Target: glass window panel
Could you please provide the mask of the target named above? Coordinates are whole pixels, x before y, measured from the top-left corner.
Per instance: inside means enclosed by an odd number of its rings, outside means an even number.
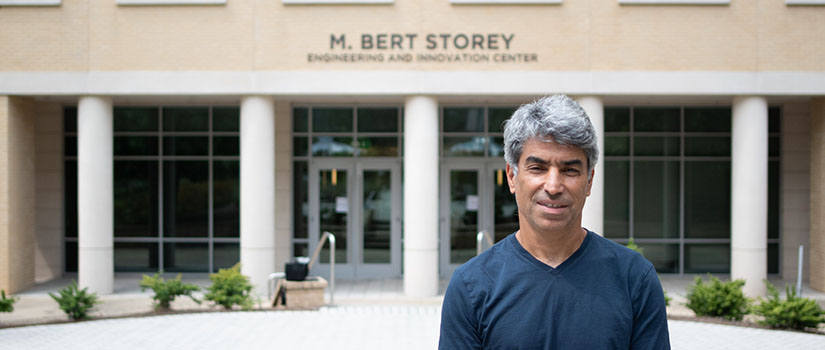
[[[780,227],[779,223],[780,203],[779,199],[780,191],[780,164],[778,160],[769,161],[768,168],[768,238],[773,239],[779,238]]]
[[[779,274],[779,243],[768,243],[767,252],[767,272],[770,274]]]
[[[78,272],[78,242],[71,242],[67,241],[65,244],[65,253],[64,257],[65,269],[66,272]]]
[[[64,139],[64,155],[69,157],[73,156],[77,156],[77,137],[75,136],[65,136]]]
[[[685,117],[685,132],[731,132],[731,119],[732,113],[729,107],[692,107],[684,109]]]
[[[628,137],[607,136],[605,139],[605,156],[625,156],[629,155],[629,142],[630,138]]]
[[[164,251],[164,271],[171,272],[209,272],[209,255],[207,243],[164,243],[163,247]]]
[[[359,152],[359,156],[364,157],[396,157],[398,154],[398,137],[358,137]]]
[[[115,156],[150,155],[156,155],[159,153],[158,148],[158,138],[154,136],[114,136],[113,151]]]
[[[606,160],[604,164],[605,177],[604,196],[604,236],[610,238],[625,238],[629,237],[629,161],[616,161]]]
[[[634,130],[642,132],[650,131],[677,132],[680,130],[680,108],[668,107],[664,108],[660,107],[638,107],[633,110]]]
[[[313,132],[353,132],[353,108],[313,108],[312,113],[312,128]]]
[[[114,268],[116,272],[131,272],[154,271],[158,271],[158,247],[157,243],[144,243],[122,242],[114,242]]]
[[[195,131],[208,131],[209,127],[208,118],[209,109],[206,107],[165,107],[163,110],[163,129],[166,131],[180,131],[184,132]]]
[[[77,190],[77,160],[66,160],[64,163],[64,214],[65,236],[68,237],[77,237],[78,227],[78,211],[77,207],[78,203]]]
[[[492,107],[488,109],[488,131],[494,133],[503,133],[505,121],[511,117],[518,107]]]
[[[240,214],[239,210],[240,202],[239,173],[239,161],[235,160],[215,160],[213,163],[213,233],[215,237],[239,237],[239,228]]]
[[[294,243],[293,246],[293,256],[296,257],[309,257],[309,254],[308,243]]]
[[[132,161],[114,160],[114,233],[115,237],[158,237],[158,161]]]
[[[398,108],[360,108],[357,110],[358,116],[358,132],[398,132]]]
[[[336,250],[335,255],[336,263],[347,263],[348,230],[347,226],[349,221],[349,201],[347,184],[348,180],[348,171],[339,169],[333,169],[329,170],[319,170],[319,177],[320,187],[319,201],[320,235],[324,232],[328,231],[334,234],[336,238]],[[329,244],[325,243],[322,249],[320,261],[323,263],[329,263]]]
[[[240,112],[239,107],[233,107],[213,107],[213,130],[223,132],[235,132],[239,131],[239,118]]]
[[[605,132],[626,132],[630,131],[630,108],[626,107],[609,107],[604,109],[605,127]]]
[[[685,273],[729,273],[730,269],[730,244],[685,244]]]
[[[769,146],[768,148],[770,157],[779,157],[780,155],[780,149],[781,145],[779,137],[769,137]]]
[[[637,243],[638,246],[643,249],[643,254],[654,266],[658,273],[679,273],[679,244],[673,244],[641,243]]]
[[[216,272],[220,269],[230,268],[240,261],[240,247],[238,243],[213,243],[213,264],[214,272]]]
[[[77,131],[77,107],[71,106],[73,107],[64,107],[64,132],[68,133]]]
[[[164,155],[178,155],[182,156],[191,155],[208,156],[209,146],[208,144],[209,140],[207,136],[165,136],[163,139],[163,151]]]
[[[158,131],[158,109],[155,107],[115,107],[113,110],[113,129],[115,132],[126,131]]]
[[[239,136],[213,136],[213,155],[220,156],[239,156]]]
[[[392,210],[391,172],[388,170],[363,170],[363,177],[363,235],[363,263],[390,263]]]
[[[462,264],[476,255],[476,235],[478,231],[478,207],[471,204],[473,202],[478,203],[478,172],[474,170],[452,170],[450,176],[450,264]]]
[[[293,190],[294,194],[293,201],[294,227],[293,238],[308,238],[308,215],[309,211],[308,200],[308,171],[307,162],[303,161],[294,161],[293,182]],[[303,255],[293,255],[296,256],[305,256]]]
[[[354,156],[354,148],[352,145],[353,138],[351,137],[315,136],[312,141],[311,150],[313,156],[324,156],[343,157]]]
[[[168,237],[206,237],[208,233],[208,161],[165,161],[163,166],[164,178],[163,190],[164,198],[164,234]]]
[[[308,156],[308,137],[302,137],[295,136],[293,139],[293,156]]]
[[[692,238],[730,238],[730,161],[685,162],[685,199],[684,208],[685,237]]]
[[[490,140],[488,150],[488,157],[504,157],[504,137],[491,137]]]
[[[308,119],[309,121],[308,112],[308,108],[293,108],[293,132],[308,132]]]
[[[486,146],[486,138],[479,136],[474,137],[443,137],[444,156],[449,157],[463,157],[478,156],[483,157]]]
[[[502,166],[502,168],[493,170],[494,188],[494,240],[497,242],[504,238],[508,235],[515,232],[519,229],[518,216],[518,210],[514,195],[510,193],[505,170]]]
[[[777,133],[781,131],[781,107],[769,107],[768,112],[769,132],[773,133]]]
[[[443,132],[484,132],[484,108],[462,108],[451,107],[443,109]]]
[[[638,136],[633,138],[634,155],[639,156],[680,156],[680,141],[679,137],[646,137]]]
[[[634,211],[633,215],[634,223],[634,236],[638,238],[674,238],[679,236],[679,163],[674,161],[640,161],[633,164],[634,177]]]
[[[685,156],[715,156],[728,157],[731,153],[731,141],[730,137],[685,137]]]

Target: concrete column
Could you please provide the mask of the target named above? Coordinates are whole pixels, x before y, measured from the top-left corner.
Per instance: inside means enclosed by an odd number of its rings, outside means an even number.
[[[810,114],[811,121],[810,126],[810,238],[809,248],[806,253],[810,262],[809,274],[810,287],[820,291],[825,291],[825,97],[812,100]]]
[[[748,296],[762,296],[767,292],[763,280],[767,278],[767,226],[768,172],[768,106],[764,97],[735,97],[733,103],[731,155],[731,279],[744,279],[746,283],[743,290]]]
[[[404,288],[406,296],[425,297],[438,295],[438,191],[439,175],[438,104],[435,98],[427,96],[411,96],[405,102],[404,173]]]
[[[111,97],[86,96],[80,98],[78,105],[77,130],[78,202],[78,283],[80,288],[88,287],[89,291],[101,294],[111,294],[113,290],[114,267],[113,256],[113,110]]]
[[[8,294],[24,290],[35,282],[35,205],[36,201],[35,196],[35,119],[32,113],[34,103],[30,99],[0,95],[0,288]]]
[[[266,293],[268,275],[275,271],[275,121],[274,99],[263,96],[248,96],[242,98],[240,116],[240,174],[241,218],[240,222],[241,268],[242,273],[249,277],[254,287],[254,293],[261,295]]]
[[[588,96],[577,98],[578,102],[587,113],[596,131],[597,141],[599,153],[594,175],[592,180],[593,182],[590,195],[587,199],[583,209],[582,226],[600,235],[604,235],[603,229],[604,213],[604,116],[604,110],[603,103],[600,97]]]

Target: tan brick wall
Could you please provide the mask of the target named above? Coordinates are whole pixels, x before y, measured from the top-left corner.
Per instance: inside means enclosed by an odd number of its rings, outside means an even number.
[[[32,102],[26,99],[4,96],[0,96],[0,288],[12,294],[33,285],[35,267],[33,258],[35,239],[35,148],[34,143],[35,127]]]
[[[291,243],[292,233],[292,175],[292,116],[290,103],[286,101],[276,101],[275,108],[276,125],[275,162],[276,171],[275,175],[276,179],[275,213],[276,239],[275,265],[277,271],[283,271],[284,263],[292,259],[292,247]]]
[[[818,98],[813,100],[810,113],[811,117],[810,129],[811,141],[811,155],[810,160],[811,164],[810,177],[811,184],[810,199],[810,208],[811,212],[810,219],[810,287],[825,292],[825,98]]]
[[[62,108],[59,104],[38,101],[34,109],[35,119],[35,147],[36,159],[35,166],[36,217],[35,268],[35,282],[44,282],[61,276],[64,270],[63,265],[64,210],[63,157],[63,115]]]
[[[572,71],[590,70],[709,71],[825,71],[825,7],[790,7],[777,0],[732,1],[729,6],[620,6],[616,0],[588,0],[566,1],[559,5],[452,5],[446,0],[396,0],[392,5],[338,5],[288,6],[277,0],[232,0],[221,6],[117,6],[116,1],[66,0],[58,7],[4,7],[0,15],[0,70],[12,71],[225,70],[229,71],[282,70],[385,70],[549,70]],[[419,35],[414,50],[385,50],[380,52],[427,52],[423,36],[429,33],[512,33],[516,35],[510,53],[537,53],[540,61],[534,63],[508,64],[473,63],[469,64],[443,63],[307,63],[307,53],[328,53],[332,33],[346,35],[355,48],[349,52],[377,52],[357,49],[360,33],[414,33]],[[446,52],[468,52],[454,49]]]
[[[810,163],[809,159],[810,155],[810,105],[806,103],[790,103],[782,106],[783,114],[782,124],[781,167],[781,214],[780,254],[781,260],[781,276],[787,280],[795,280],[797,275],[798,255],[798,245],[805,245],[806,249],[810,249],[809,241],[810,219]],[[807,279],[810,265],[807,257],[803,263],[803,278]],[[805,252],[806,257],[810,252]]]

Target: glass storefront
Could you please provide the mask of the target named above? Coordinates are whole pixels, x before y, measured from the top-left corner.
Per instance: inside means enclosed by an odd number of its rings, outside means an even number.
[[[726,273],[730,272],[731,111],[729,107],[609,107],[605,109],[605,158],[603,162],[605,174],[604,236],[624,244],[631,238],[641,247],[660,273]],[[769,108],[769,154],[768,273],[778,273],[779,217],[779,142],[780,109]]]
[[[213,272],[220,268],[230,267],[239,261],[239,107],[205,106],[119,107],[113,109],[114,213],[114,257],[115,271]],[[76,107],[65,109],[65,146],[66,271],[77,271],[77,186]]]

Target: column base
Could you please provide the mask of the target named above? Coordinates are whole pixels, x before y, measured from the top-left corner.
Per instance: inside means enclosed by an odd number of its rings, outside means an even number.
[[[404,275],[404,291],[407,296],[414,297],[430,297],[438,295],[438,252],[436,248],[429,250],[405,250],[404,255],[405,264]]]

